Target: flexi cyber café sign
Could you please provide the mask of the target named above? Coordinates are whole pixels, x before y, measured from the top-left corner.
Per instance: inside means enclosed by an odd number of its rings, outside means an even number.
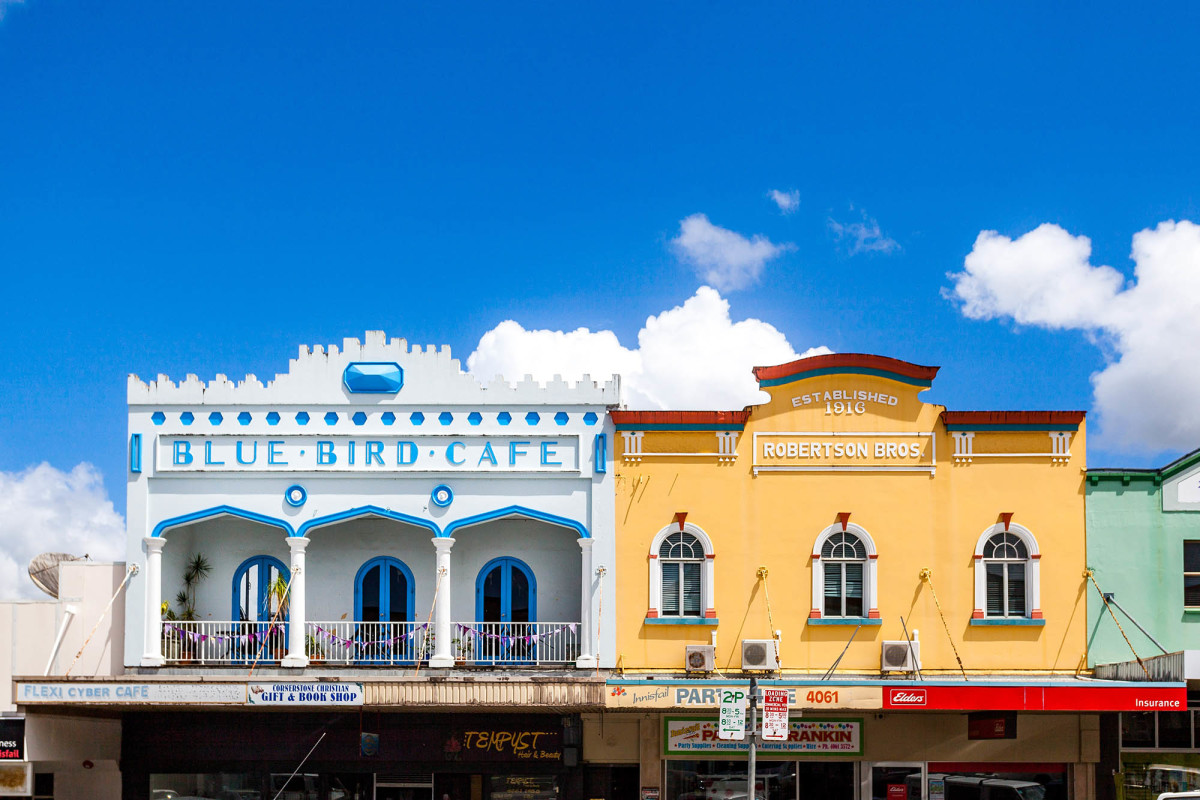
[[[1032,685],[944,685],[888,687],[883,690],[883,708],[887,710],[976,710],[1055,711],[1120,711],[1183,710],[1186,706],[1186,686],[1105,686],[1093,684],[1040,686]]]

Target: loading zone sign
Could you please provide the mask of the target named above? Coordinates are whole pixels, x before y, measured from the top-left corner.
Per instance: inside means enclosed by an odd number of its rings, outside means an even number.
[[[788,722],[788,691],[784,689],[764,689],[763,694],[763,711],[762,736],[765,741],[786,741],[789,735]]]
[[[722,740],[732,740],[741,741],[745,739],[746,713],[749,692],[747,688],[738,687],[720,690],[721,700],[718,737]]]

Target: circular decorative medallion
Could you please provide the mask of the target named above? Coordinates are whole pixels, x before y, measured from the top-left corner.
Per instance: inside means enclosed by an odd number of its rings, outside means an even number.
[[[307,497],[307,492],[303,487],[297,484],[289,487],[285,490],[285,500],[290,506],[298,508],[305,504]]]
[[[447,485],[442,484],[437,486],[432,490],[431,497],[432,502],[438,507],[443,508],[450,506],[454,498],[453,490]]]

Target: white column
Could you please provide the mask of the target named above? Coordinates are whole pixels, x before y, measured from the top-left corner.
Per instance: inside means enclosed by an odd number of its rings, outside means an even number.
[[[581,549],[581,593],[579,655],[576,662],[577,668],[595,668],[597,658],[593,652],[595,641],[592,629],[592,619],[593,543],[592,538],[579,538],[577,541]]]
[[[823,611],[823,592],[824,574],[819,555],[812,555],[810,559],[812,567],[811,594],[811,605],[808,617],[813,620],[821,618]]]
[[[452,650],[451,563],[451,549],[455,541],[453,538],[436,537],[432,541],[436,549],[436,561],[435,584],[437,595],[435,602],[434,619],[435,651],[429,662],[429,667],[434,668],[452,667],[456,661]]]
[[[876,594],[877,590],[877,556],[874,554],[869,554],[866,565],[866,569],[864,593],[867,600],[867,607],[865,613],[868,618],[879,618],[879,613]]]
[[[281,662],[282,667],[303,668],[309,666],[309,659],[306,653],[305,643],[306,627],[306,605],[305,550],[310,540],[304,537],[288,537],[287,542],[290,549],[290,587],[288,591],[288,653]]]
[[[1028,562],[1027,584],[1029,588],[1030,617],[1034,619],[1044,619],[1040,601],[1040,554],[1033,554]]]
[[[145,537],[143,540],[146,553],[146,571],[144,652],[141,662],[142,667],[160,667],[166,662],[162,654],[162,609],[161,556],[166,540],[160,537]]]

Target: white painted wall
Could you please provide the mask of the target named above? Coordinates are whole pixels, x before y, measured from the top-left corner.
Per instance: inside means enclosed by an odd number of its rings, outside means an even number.
[[[517,557],[533,571],[537,586],[537,620],[551,622],[578,622],[580,614],[580,571],[581,555],[576,534],[568,529],[533,520],[498,520],[457,530],[451,556],[453,577],[452,600],[452,619],[462,622],[476,621],[476,581],[483,567],[492,559],[503,556]]]
[[[261,554],[278,558],[286,567],[289,563],[290,553],[284,533],[276,528],[235,518],[224,517],[197,523],[173,530],[163,537],[168,541],[163,550],[163,599],[169,601],[172,609],[179,614],[180,608],[174,599],[183,586],[183,576],[188,558],[197,553],[204,555],[212,566],[210,575],[198,584],[196,594],[196,616],[202,620],[233,620],[233,577],[236,570],[247,559]]]
[[[286,372],[265,385],[252,376],[237,384],[221,376],[206,384],[192,376],[177,385],[164,376],[149,385],[132,376],[129,383],[129,433],[141,436],[141,471],[129,473],[127,559],[145,567],[144,540],[164,521],[227,505],[268,518],[298,532],[306,522],[370,505],[424,520],[442,532],[455,521],[516,505],[580,522],[594,538],[593,565],[608,568],[610,586],[614,561],[613,428],[606,411],[619,403],[619,382],[566,384],[562,381],[478,384],[446,350],[422,349],[369,332],[365,342],[347,340],[342,347],[303,349]],[[543,471],[513,473],[454,468],[447,464],[428,472],[204,472],[157,472],[153,455],[157,441],[184,434],[212,436],[379,438],[388,436],[491,437],[556,437],[578,441],[579,463]],[[417,618],[427,618],[432,597],[434,531],[375,518],[312,529],[307,555],[307,619],[328,622],[353,615],[353,580],[360,565],[371,556],[388,553],[403,559],[415,575]],[[230,619],[233,572],[246,557],[261,553],[291,562],[285,540],[270,527],[226,516],[164,531],[161,599],[172,601],[180,587],[184,559],[190,552],[201,551],[214,563],[214,573],[201,586],[197,609],[201,618]],[[534,541],[549,548],[542,554],[524,550],[538,577],[540,619],[579,620],[582,581],[576,531],[557,527],[530,540],[508,542],[513,548]],[[455,546],[451,597],[456,621],[474,617],[474,578],[483,561],[467,563],[485,553],[480,537],[506,528],[485,526],[461,531],[464,543]],[[342,384],[342,372],[350,361],[396,361],[404,369],[404,388],[396,395],[352,395]],[[144,570],[128,587],[124,664],[137,667],[145,650],[146,587]],[[601,648],[604,666],[614,663],[615,632],[601,620]],[[451,485],[455,502],[444,510],[429,502],[434,485]],[[293,508],[284,501],[286,488],[300,483],[309,495],[303,507]],[[607,464],[593,464],[593,442],[598,433],[608,437]],[[594,625],[598,609],[598,585],[594,575],[589,593]],[[324,414],[331,409],[339,415],[337,425],[325,425]],[[437,419],[442,410],[453,413],[453,423],[442,426]],[[364,426],[350,422],[357,410],[368,414]],[[212,426],[207,417],[216,410],[224,416],[220,425]],[[195,416],[192,425],[183,425],[179,416],[186,410]],[[422,426],[410,422],[414,410],[426,415]],[[530,411],[542,415],[536,426],[524,421]],[[295,422],[298,411],[309,413],[308,426]],[[392,426],[382,423],[384,410],[396,414]],[[281,415],[276,426],[266,422],[270,410]],[[236,421],[243,410],[252,416],[247,426]],[[513,419],[503,426],[496,417],[503,410]],[[480,425],[469,424],[472,411],[482,413]],[[559,411],[569,415],[564,426],[553,421]],[[152,421],[156,411],[166,415],[162,425]],[[591,426],[584,421],[589,412],[597,418]],[[611,596],[605,616],[613,620]]]
[[[415,597],[413,619],[422,622],[428,618],[433,597],[435,577],[435,552],[429,531],[416,526],[379,518],[366,518],[347,521],[315,530],[311,533],[306,558],[307,571],[308,619],[312,621],[333,621],[354,619],[354,590],[355,578],[361,566],[369,560],[378,556],[392,556],[403,562],[413,574]]]

